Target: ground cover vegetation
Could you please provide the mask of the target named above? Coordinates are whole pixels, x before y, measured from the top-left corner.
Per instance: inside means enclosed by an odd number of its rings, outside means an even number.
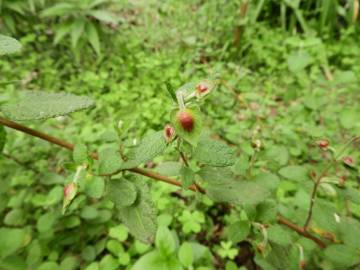
[[[286,0],[231,1],[219,0],[154,1],[92,0],[53,1],[41,0],[1,0],[0,8],[0,269],[10,270],[33,269],[47,270],[60,269],[132,269],[136,270],[205,269],[329,269],[360,269],[360,173],[359,168],[360,150],[360,95],[359,0],[290,1]]]

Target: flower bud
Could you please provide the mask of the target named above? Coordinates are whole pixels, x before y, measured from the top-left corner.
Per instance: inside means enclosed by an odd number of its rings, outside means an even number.
[[[164,135],[167,142],[167,143],[171,142],[174,139],[175,135],[175,131],[173,127],[171,125],[167,124],[164,129]]]
[[[192,132],[194,128],[194,119],[192,115],[190,110],[181,110],[183,111],[179,111],[177,115],[177,118],[181,126],[184,130],[188,132]]]
[[[320,139],[322,140],[319,140],[316,142],[319,147],[324,150],[328,150],[327,149],[329,145],[329,141],[325,139]]]
[[[208,86],[202,83],[201,83],[197,85],[196,89],[199,94],[201,94],[205,93],[209,90]]]
[[[353,160],[351,156],[345,156],[344,158],[343,156],[343,161],[345,165],[352,166],[353,166]]]
[[[76,183],[72,182],[66,185],[65,184],[64,191],[63,209],[63,213],[67,207],[75,197],[77,193],[77,187]]]

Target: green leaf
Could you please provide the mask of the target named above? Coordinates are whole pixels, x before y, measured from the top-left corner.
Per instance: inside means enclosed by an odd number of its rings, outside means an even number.
[[[0,108],[6,116],[14,120],[27,120],[46,119],[68,114],[77,111],[89,108],[94,106],[94,102],[88,97],[75,95],[62,92],[58,93],[50,93],[39,91],[24,91],[21,99],[15,103],[6,104]]]
[[[154,133],[147,135],[140,141],[139,145],[129,151],[128,156],[129,160],[125,162],[122,168],[126,169],[136,167],[142,164],[152,160],[159,155],[165,150],[167,146],[166,141],[164,137],[163,131],[159,131]]]
[[[173,125],[176,132],[180,137],[191,144],[191,145],[196,146],[199,140],[201,133],[203,124],[201,110],[197,107],[187,108],[186,110],[191,116],[193,120],[193,127],[191,131],[188,131],[183,128],[178,118],[178,114],[181,111],[177,110],[173,110],[171,113],[170,118],[172,125]]]
[[[112,179],[107,183],[108,195],[109,199],[114,203],[117,208],[121,208],[125,206],[130,206],[134,204],[137,197],[137,189],[135,185],[130,181],[124,178],[120,178],[122,179]]]
[[[153,251],[148,253],[143,256],[137,261],[136,262],[133,267],[132,270],[166,270],[183,270],[183,269],[178,260],[174,257],[167,257],[163,256],[160,252],[156,251]]]
[[[128,229],[122,224],[119,225],[111,228],[110,228],[109,232],[109,236],[116,239],[121,242],[125,241],[128,237]]]
[[[108,255],[103,256],[100,262],[99,269],[110,270],[115,270],[119,269],[119,263],[113,256],[108,254]]]
[[[78,19],[72,24],[71,29],[71,37],[72,47],[75,48],[76,48],[77,45],[80,38],[84,31],[85,27],[85,21],[82,19]]]
[[[14,209],[7,213],[4,219],[4,224],[10,226],[23,226],[26,220],[24,211],[20,209]]]
[[[289,230],[283,228],[282,226],[278,225],[271,225],[268,229],[268,239],[271,241],[276,243],[277,244],[285,246],[291,244],[292,240],[292,237],[289,231]]]
[[[156,209],[151,199],[151,196],[149,188],[144,180],[136,179],[135,183],[137,190],[138,195],[135,203],[127,207],[123,207],[119,209],[119,216],[122,221],[128,228],[131,234],[144,243],[151,244],[154,240],[157,228]]]
[[[99,151],[99,174],[102,175],[112,174],[118,171],[121,167],[123,163],[118,149],[114,147],[108,147]]]
[[[169,161],[161,163],[155,168],[158,173],[167,176],[178,176],[182,167],[182,164],[179,162],[172,161]]]
[[[263,186],[268,188],[269,190],[273,190],[277,188],[280,181],[278,176],[274,174],[270,173],[260,173],[253,177],[255,178],[252,180],[262,184]]]
[[[0,125],[0,154],[1,154],[5,146],[6,140],[6,132],[4,126]]]
[[[228,238],[229,240],[234,243],[237,243],[246,239],[246,238],[250,232],[250,225],[249,221],[244,221],[238,221],[232,224],[228,227],[228,234],[227,232]]]
[[[193,263],[194,259],[193,248],[191,244],[187,242],[185,242],[179,247],[178,257],[181,263],[185,268],[189,268]]]
[[[200,139],[198,144],[194,151],[194,158],[201,163],[207,165],[218,167],[232,166],[235,162],[235,149],[231,148],[224,142],[207,139]]]
[[[97,199],[101,198],[104,192],[105,187],[105,183],[103,178],[102,177],[88,176],[84,178],[84,192],[89,196],[93,198],[97,198]]]
[[[92,10],[88,12],[88,15],[95,18],[100,21],[105,23],[116,24],[118,23],[118,19],[112,13],[105,10]]]
[[[329,260],[335,263],[336,265],[344,267],[348,267],[353,265],[359,261],[360,255],[359,251],[357,251],[352,247],[340,244],[335,244],[327,247],[324,252],[325,257]]]
[[[80,165],[86,162],[87,162],[88,156],[88,152],[87,148],[85,144],[76,144],[73,151],[73,158],[74,162],[78,165]]]
[[[225,167],[218,167],[218,168],[206,166],[201,169],[199,173],[203,180],[208,184],[207,188],[207,195],[213,200],[217,202],[228,202],[238,204],[255,204],[260,202],[266,199],[269,195],[269,191],[261,183],[254,181],[237,180],[232,173],[229,168]]]
[[[38,218],[36,227],[39,232],[46,232],[54,228],[53,227],[53,226],[58,218],[56,214],[51,212],[47,212]]]
[[[25,231],[21,229],[16,229],[6,228],[2,227],[1,229],[0,227],[0,258],[3,258],[14,253],[23,246],[26,242],[27,235]]]
[[[272,145],[274,146],[270,146],[266,151],[265,157],[270,161],[274,161],[278,163],[279,165],[283,166],[287,164],[289,158],[289,154],[287,148],[284,146]]]
[[[85,28],[87,38],[90,44],[93,48],[95,52],[96,52],[99,56],[101,52],[100,45],[100,41],[98,31],[96,27],[93,23],[87,23],[86,26],[86,30]]]
[[[177,100],[176,96],[175,91],[172,86],[170,82],[166,82],[166,89],[170,95],[174,102],[177,102]]]
[[[65,15],[71,13],[74,9],[75,8],[73,4],[64,2],[62,2],[57,4],[56,4],[42,11],[41,14],[42,17],[49,17],[60,16]]]
[[[305,68],[312,63],[313,59],[312,58],[307,52],[303,51],[299,52],[296,52],[291,54],[288,58],[288,66],[290,71],[294,73],[300,72],[301,71]]]
[[[62,260],[60,266],[59,270],[73,270],[78,269],[79,265],[79,260],[74,256],[68,256]]]
[[[182,183],[182,184],[184,188],[188,188],[189,186],[193,184],[195,178],[195,174],[189,167],[183,166],[180,171],[180,176]]]
[[[156,233],[155,245],[158,249],[163,255],[168,256],[175,252],[176,248],[176,243],[173,235],[169,229],[167,227],[163,226],[159,226]]]
[[[280,169],[279,174],[287,179],[299,182],[303,182],[308,180],[309,179],[308,174],[308,170],[306,167],[302,166],[294,165],[289,165],[291,166],[287,166]]]
[[[15,53],[20,51],[22,46],[21,45],[17,40],[11,37],[5,36],[0,34],[0,56],[4,55],[9,54]]]
[[[60,43],[63,38],[71,32],[72,26],[70,23],[65,23],[56,28],[55,30],[54,45],[56,45]]]
[[[360,222],[357,220],[353,218],[347,217],[342,217],[339,225],[339,229],[340,235],[342,242],[348,246],[350,246],[359,250],[359,246],[358,239],[360,239]]]
[[[340,112],[339,117],[340,122],[343,127],[347,129],[350,129],[354,127],[359,124],[360,120],[360,112],[354,108],[352,109],[345,109]]]

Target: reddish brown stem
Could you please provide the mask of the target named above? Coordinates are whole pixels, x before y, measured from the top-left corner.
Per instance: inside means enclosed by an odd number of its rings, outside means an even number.
[[[41,132],[24,126],[4,118],[0,117],[0,124],[8,127],[25,133],[39,138],[67,149],[72,151],[74,149],[74,145],[70,143],[49,135],[45,134]],[[308,232],[304,229],[289,221],[284,218],[279,216],[278,219],[278,223],[284,225],[293,230],[299,234],[315,242],[318,246],[322,248],[326,247],[326,244],[322,241]],[[130,171],[160,181],[173,185],[181,187],[181,183],[171,178],[152,172],[139,168],[133,168],[128,170]],[[204,189],[197,185],[193,185],[189,187],[189,189],[196,192],[207,193]],[[92,153],[91,155],[93,159],[98,159],[97,153]]]
[[[278,216],[278,223],[284,225],[298,233],[298,234],[303,236],[315,242],[319,247],[324,248],[326,247],[326,245],[323,241],[316,237],[311,234],[303,228],[295,224],[280,216]]]

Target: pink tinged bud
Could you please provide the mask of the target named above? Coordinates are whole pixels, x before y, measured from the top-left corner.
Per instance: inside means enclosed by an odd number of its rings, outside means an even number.
[[[194,128],[194,119],[190,112],[187,110],[183,110],[178,113],[177,117],[180,124],[183,129],[188,132],[192,132]]]
[[[76,193],[76,191],[77,187],[75,183],[71,183],[67,184],[64,188],[64,198],[67,199],[74,196]]]
[[[343,161],[346,165],[351,166],[353,166],[353,161],[352,157],[348,156],[345,156],[343,159]]]
[[[75,197],[77,193],[77,187],[76,183],[72,182],[66,185],[65,184],[64,191],[63,210],[63,213],[65,213],[66,209],[71,202]]]
[[[207,92],[208,92],[209,89],[208,86],[202,83],[198,84],[200,85],[197,85],[196,89],[198,94],[203,94]]]
[[[301,269],[305,269],[306,265],[306,262],[303,260],[302,259],[299,263],[299,268]]]
[[[175,136],[175,131],[173,127],[171,125],[167,124],[164,129],[164,132],[165,138],[167,142],[171,142]]]
[[[326,150],[329,145],[329,141],[324,139],[317,141],[317,145],[322,149]]]

